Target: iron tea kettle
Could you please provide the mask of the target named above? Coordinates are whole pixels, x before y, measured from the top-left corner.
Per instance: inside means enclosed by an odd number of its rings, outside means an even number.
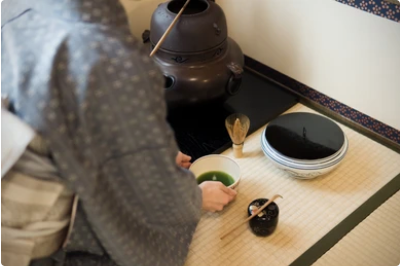
[[[227,98],[237,93],[240,87],[244,64],[244,56],[238,44],[228,36],[226,19],[223,10],[214,1],[200,0],[191,0],[183,13],[153,58],[160,68],[165,78],[166,99],[169,107],[194,105]],[[150,31],[146,30],[142,36],[144,43],[149,46],[149,52],[153,49],[185,3],[181,0],[172,0],[159,5],[152,15]]]

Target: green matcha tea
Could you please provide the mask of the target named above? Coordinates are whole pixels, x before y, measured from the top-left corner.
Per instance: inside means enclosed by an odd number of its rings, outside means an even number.
[[[228,174],[224,172],[218,171],[211,171],[201,174],[197,179],[198,184],[200,184],[205,181],[219,181],[223,183],[227,187],[231,185],[235,182],[234,178],[232,177]]]

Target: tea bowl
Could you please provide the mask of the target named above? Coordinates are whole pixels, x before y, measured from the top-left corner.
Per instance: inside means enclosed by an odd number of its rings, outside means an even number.
[[[195,176],[197,180],[202,175],[208,172],[215,171],[222,172],[227,174],[233,178],[234,182],[230,185],[228,187],[233,189],[237,187],[240,181],[241,177],[241,172],[240,167],[237,162],[233,159],[227,156],[218,154],[210,154],[212,155],[207,155],[199,158],[191,164],[189,169]]]

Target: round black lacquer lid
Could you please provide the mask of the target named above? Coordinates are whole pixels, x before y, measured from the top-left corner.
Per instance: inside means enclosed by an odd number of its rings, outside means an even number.
[[[273,148],[283,155],[289,157],[297,159],[307,159],[311,160],[324,158],[332,155],[339,151],[344,143],[344,134],[340,127],[331,120],[320,115],[302,112],[298,112],[282,115],[270,122],[266,129],[265,134],[266,139],[272,148]]]

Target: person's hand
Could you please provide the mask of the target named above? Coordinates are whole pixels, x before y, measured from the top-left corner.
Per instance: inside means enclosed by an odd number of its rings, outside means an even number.
[[[179,151],[176,157],[176,164],[181,167],[185,168],[189,168],[191,164],[190,159],[191,161],[191,157]]]
[[[237,192],[234,190],[225,186],[224,184],[218,181],[205,181],[199,185],[202,191],[202,208],[207,211],[213,212],[220,211],[236,197]]]

